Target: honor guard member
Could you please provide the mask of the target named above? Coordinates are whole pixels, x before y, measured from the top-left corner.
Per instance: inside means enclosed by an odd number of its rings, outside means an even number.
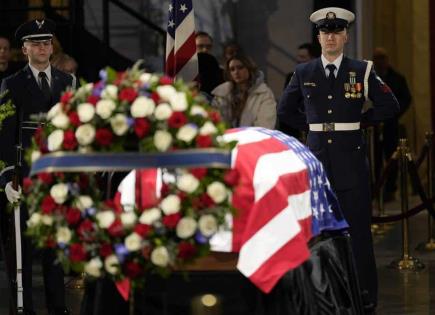
[[[356,60],[344,56],[343,49],[348,40],[348,27],[355,17],[353,13],[341,8],[330,7],[316,11],[310,16],[310,20],[317,25],[319,32],[318,37],[322,50],[321,57],[297,66],[294,74],[280,101],[278,108],[278,117],[280,126],[287,126],[303,129],[309,129],[307,144],[310,149],[323,164],[336,194],[346,219],[349,223],[353,250],[364,304],[367,314],[373,313],[377,303],[377,275],[370,228],[371,222],[371,202],[368,164],[363,134],[361,127],[362,122],[376,122],[394,117],[399,109],[397,100],[390,90],[375,73],[372,67],[372,62]],[[372,108],[362,114],[364,102],[369,99],[373,102]]]
[[[28,64],[22,69],[2,81],[1,92],[8,91],[2,102],[10,98],[16,109],[16,115],[5,120],[0,135],[0,142],[2,146],[0,153],[0,159],[4,161],[9,165],[15,165],[15,148],[20,138],[24,149],[29,148],[35,128],[28,128],[28,122],[33,120],[33,116],[47,112],[53,105],[59,101],[61,93],[72,85],[72,79],[70,75],[53,68],[50,64],[50,57],[53,52],[52,38],[55,30],[55,23],[47,19],[28,21],[17,28],[15,35],[16,39],[22,42],[22,51],[28,60]],[[55,262],[55,251],[46,249],[42,254],[42,266],[47,308],[50,315],[68,314],[65,304],[65,298],[63,272],[62,267]],[[32,263],[30,240],[22,236],[23,250],[23,273],[24,305],[25,313],[33,315],[32,291],[32,277],[31,273]],[[1,178],[6,184],[5,191],[8,201],[12,203],[18,200],[21,192],[13,189],[9,177]],[[22,204],[21,225],[24,232],[28,216],[27,209]],[[29,169],[28,165],[23,164],[22,176],[27,176]],[[2,216],[6,210],[3,204]]]

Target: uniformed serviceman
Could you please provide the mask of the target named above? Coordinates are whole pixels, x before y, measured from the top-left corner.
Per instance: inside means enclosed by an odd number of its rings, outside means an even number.
[[[18,72],[4,79],[1,86],[1,92],[9,91],[5,97],[11,99],[16,108],[16,115],[6,120],[0,133],[0,141],[2,148],[0,152],[0,159],[11,165],[15,165],[15,146],[21,137],[23,148],[29,147],[34,130],[24,127],[28,121],[32,121],[32,115],[47,112],[60,98],[61,92],[73,84],[71,76],[52,67],[49,60],[53,52],[52,38],[55,30],[55,23],[48,19],[28,21],[17,28],[15,35],[16,39],[22,42],[22,51],[28,60],[28,64]],[[55,256],[53,250],[44,250],[42,257],[42,266],[47,307],[50,315],[68,314],[65,304],[63,273],[61,266],[55,263]],[[31,250],[28,239],[23,236],[23,273],[24,305],[25,313],[33,314],[31,269],[32,265]],[[9,202],[16,202],[20,196],[20,192],[12,188],[11,182],[3,178],[3,182],[7,182],[5,189],[6,196]],[[28,217],[27,210],[22,208],[21,222],[23,231]],[[26,164],[23,168],[23,175],[26,176],[29,170]],[[1,210],[3,216],[5,211],[4,204]],[[8,272],[14,273],[13,269]]]
[[[348,26],[354,19],[354,13],[344,9],[331,7],[316,11],[310,16],[310,20],[317,25],[319,32],[318,37],[322,50],[321,57],[307,63],[298,65],[293,76],[280,101],[278,108],[278,117],[280,126],[289,126],[301,129],[309,129],[307,144],[311,150],[323,164],[337,196],[346,219],[349,223],[353,249],[366,312],[373,313],[377,302],[377,275],[370,228],[371,212],[371,203],[369,173],[364,140],[360,122],[368,121],[375,122],[394,117],[399,109],[397,100],[390,90],[375,73],[370,62],[350,59],[343,54],[344,47],[348,40]],[[362,114],[363,104],[369,98],[373,103],[372,108]]]

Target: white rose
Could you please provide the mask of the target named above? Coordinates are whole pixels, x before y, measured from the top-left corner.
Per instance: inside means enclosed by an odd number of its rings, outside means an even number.
[[[157,120],[165,120],[169,118],[172,114],[173,111],[172,110],[169,104],[165,103],[162,103],[158,105],[155,110],[154,115]]]
[[[198,187],[200,183],[196,177],[189,173],[188,173],[181,175],[177,180],[177,187],[181,190],[188,193],[193,193]]]
[[[58,183],[58,184],[53,185],[50,190],[50,195],[54,200],[57,204],[62,204],[66,201],[68,194],[68,187],[66,184],[62,183]]]
[[[214,216],[209,214],[201,216],[198,222],[199,229],[202,235],[206,237],[210,237],[217,232],[218,226],[217,227],[217,222]]]
[[[103,266],[102,262],[99,257],[97,257],[90,260],[90,261],[85,264],[84,270],[87,274],[92,276],[95,277],[100,277],[101,275],[101,269]]]
[[[76,138],[78,142],[81,146],[85,146],[91,144],[93,141],[95,137],[95,129],[92,125],[88,124],[86,124],[78,127],[75,133]]]
[[[52,124],[56,127],[64,130],[68,128],[70,122],[68,116],[63,113],[59,113],[51,120]]]
[[[133,118],[141,118],[149,116],[153,114],[155,108],[155,104],[153,100],[147,97],[141,96],[140,96],[132,103],[130,111]]]
[[[133,212],[125,212],[121,214],[121,221],[124,227],[129,228],[133,226],[136,222],[137,221],[137,217],[135,213]]]
[[[170,146],[172,142],[172,136],[169,132],[160,130],[157,130],[155,133],[153,138],[154,144],[158,150],[162,152],[167,150]]]
[[[36,161],[36,160],[40,158],[41,154],[42,153],[38,150],[34,150],[33,152],[32,150],[31,159],[32,163]]]
[[[53,217],[49,215],[42,215],[41,218],[41,220],[44,225],[51,226],[53,223]]]
[[[71,240],[71,236],[72,234],[70,229],[66,227],[59,227],[56,234],[56,239],[57,243],[61,243],[66,244]]]
[[[215,126],[212,122],[207,121],[200,129],[199,131],[200,135],[208,135],[215,134],[217,132],[217,128]]]
[[[139,79],[141,83],[150,83],[152,75],[151,73],[147,73],[145,72],[140,75]]]
[[[188,217],[183,217],[178,223],[176,227],[176,233],[178,237],[182,239],[186,239],[192,236],[195,232],[197,227],[197,223],[195,219]]]
[[[119,265],[120,262],[119,261],[117,257],[117,256],[112,254],[105,258],[104,265],[107,272],[113,275],[118,274],[120,270]]]
[[[91,121],[95,114],[95,108],[92,104],[88,103],[81,103],[83,104],[79,104],[77,108],[77,112],[79,117],[80,122],[85,123]]]
[[[58,129],[56,129],[49,135],[47,140],[48,150],[52,152],[55,151],[60,150],[62,146],[64,138],[64,133],[62,130]]]
[[[160,206],[165,215],[175,214],[175,213],[179,212],[180,208],[181,201],[179,197],[176,195],[169,195],[161,201]]]
[[[151,225],[155,222],[161,219],[161,210],[158,208],[150,208],[152,209],[144,210],[142,213],[139,219],[139,222],[142,224]]]
[[[175,111],[179,111],[181,112],[186,110],[188,106],[186,95],[184,92],[178,92],[172,96],[170,100],[171,105],[173,110]]]
[[[101,94],[101,98],[104,99],[117,99],[118,91],[118,87],[114,85],[110,85],[109,83],[104,89]]]
[[[105,99],[98,101],[96,105],[96,112],[100,117],[104,119],[108,119],[111,115],[114,110],[115,110],[116,106],[115,102],[112,100],[108,99]]]
[[[177,93],[176,89],[171,85],[161,85],[163,86],[158,86],[156,90],[160,97],[162,99],[165,101],[170,101],[173,96]]]
[[[163,246],[159,246],[152,251],[151,256],[151,262],[156,265],[161,267],[165,267],[168,265],[169,261],[169,254],[167,248]]]
[[[196,105],[193,105],[190,111],[190,115],[194,116],[197,115],[204,117],[207,117],[208,115],[208,114],[204,108],[200,106]]]
[[[212,199],[215,203],[220,203],[224,201],[227,197],[228,196],[226,186],[220,182],[215,181],[208,185],[207,189],[207,193]]]
[[[179,129],[176,136],[176,138],[185,142],[190,142],[194,139],[198,132],[198,128],[193,124],[186,124]]]
[[[124,243],[124,244],[126,247],[130,252],[139,250],[141,247],[141,243],[142,239],[141,236],[134,232],[125,238]]]
[[[113,130],[116,135],[121,136],[125,134],[128,130],[129,126],[128,125],[127,117],[123,114],[116,114],[115,116],[110,119],[110,122]]]
[[[38,213],[36,212],[32,214],[27,222],[28,227],[34,227],[38,226],[41,222],[42,216]]]
[[[49,121],[57,115],[61,113],[62,113],[62,105],[59,101],[59,103],[57,103],[52,107],[51,108],[47,113],[46,119]]]
[[[85,85],[78,88],[75,94],[74,98],[83,98],[92,91],[93,87],[93,83],[89,83]]]
[[[96,214],[96,218],[100,227],[103,228],[107,228],[112,225],[112,224],[115,220],[115,216],[113,212],[111,211],[101,211]]]
[[[78,197],[75,203],[75,205],[79,210],[83,211],[93,206],[93,201],[91,197],[87,195],[82,195]]]

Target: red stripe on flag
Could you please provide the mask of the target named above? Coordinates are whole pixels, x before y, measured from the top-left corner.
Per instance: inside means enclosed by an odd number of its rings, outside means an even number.
[[[175,72],[176,74],[180,72],[180,71],[196,52],[195,33],[192,33],[189,37],[177,51],[174,56]]]
[[[165,67],[165,74],[171,77],[175,77],[176,74],[175,69],[175,62],[174,53],[174,49],[172,49],[168,56],[166,60]]]

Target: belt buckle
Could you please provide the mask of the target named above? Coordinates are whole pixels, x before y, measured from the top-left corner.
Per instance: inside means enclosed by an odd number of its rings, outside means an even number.
[[[335,131],[335,124],[333,123],[323,123],[322,126],[322,130],[327,132],[331,131]]]

